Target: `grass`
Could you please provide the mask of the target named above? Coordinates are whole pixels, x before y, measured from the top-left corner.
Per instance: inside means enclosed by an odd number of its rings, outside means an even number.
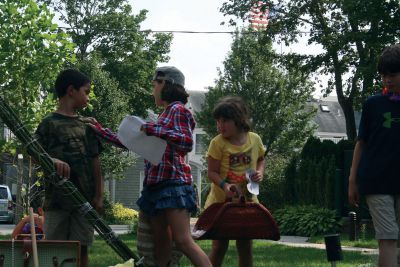
[[[326,252],[323,250],[308,248],[295,248],[264,241],[254,241],[253,255],[254,263],[253,267],[304,267],[331,266],[326,259]],[[90,266],[103,267],[116,265],[123,262],[120,258],[100,237],[96,236],[96,239],[89,252]],[[374,256],[366,255],[356,252],[344,252],[344,261],[336,263],[339,267],[367,266],[375,260]],[[234,241],[231,241],[223,266],[226,267],[237,266],[237,253],[234,245]],[[132,234],[124,234],[119,237],[134,251],[136,251],[136,237]],[[198,243],[207,254],[211,250],[211,241],[200,241]],[[193,266],[187,258],[183,257],[180,266],[183,267],[189,267]],[[0,239],[9,239],[11,236],[0,236]]]
[[[306,248],[295,248],[263,241],[254,241],[254,249],[253,253],[254,267],[291,267],[296,266],[305,267],[330,266],[326,259],[326,252],[322,250]],[[90,249],[90,266],[112,266],[123,261],[106,245],[104,241],[97,237],[95,243]],[[374,261],[374,256],[365,255],[355,252],[344,252],[344,261],[337,264],[337,266],[360,266],[368,264]],[[232,266],[237,266],[237,254],[233,241],[231,241],[223,266],[229,267]],[[136,251],[136,240],[134,235],[125,234],[119,236],[133,251]],[[211,250],[211,241],[199,241],[198,243],[207,254]],[[180,267],[189,267],[193,266],[187,258],[183,256]]]
[[[372,248],[376,249],[378,248],[378,244],[376,239],[375,238],[374,233],[367,232],[367,233],[362,235],[359,239],[355,241],[351,241],[349,240],[349,236],[347,233],[343,233],[340,235],[341,243],[342,246],[360,247],[363,248]],[[324,237],[322,236],[314,236],[309,239],[308,242],[315,243],[319,243],[323,244],[324,242]]]

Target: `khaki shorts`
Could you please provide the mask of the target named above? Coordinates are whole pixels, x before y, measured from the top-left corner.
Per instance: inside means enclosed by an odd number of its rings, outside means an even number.
[[[75,240],[80,241],[82,246],[87,246],[92,244],[94,239],[94,230],[93,226],[89,223],[85,217],[80,214],[77,210],[72,211],[54,210],[50,210],[45,212],[44,232],[46,240]]]
[[[371,214],[374,226],[376,239],[381,240],[381,239],[398,240],[399,238],[400,212],[400,195],[367,195],[366,198],[370,213]]]

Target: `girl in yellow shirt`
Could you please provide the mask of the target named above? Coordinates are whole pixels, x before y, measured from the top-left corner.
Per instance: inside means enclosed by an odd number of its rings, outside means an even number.
[[[245,196],[246,201],[253,201],[258,202],[257,197],[248,192],[246,185],[247,184],[246,175],[255,182],[261,182],[263,178],[265,164],[264,155],[266,151],[262,143],[261,139],[256,133],[250,132],[249,112],[243,100],[239,97],[228,96],[221,99],[214,109],[213,116],[216,120],[219,135],[212,139],[207,152],[208,168],[208,177],[212,181],[211,190],[208,196],[205,204],[205,208],[216,202],[224,202],[227,198],[231,198],[240,194]],[[239,266],[252,267],[252,240],[236,240],[236,245],[239,256]],[[212,249],[209,257],[214,267],[221,266],[227,249],[229,244],[229,240],[213,240]]]

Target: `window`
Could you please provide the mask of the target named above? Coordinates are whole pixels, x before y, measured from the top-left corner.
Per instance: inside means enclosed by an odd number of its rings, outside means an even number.
[[[195,141],[195,154],[204,154],[206,150],[206,135],[204,134],[196,134]]]
[[[320,105],[321,110],[324,112],[330,112],[330,110],[328,106],[326,105]]]
[[[8,193],[7,188],[4,187],[0,187],[0,199],[8,199]]]

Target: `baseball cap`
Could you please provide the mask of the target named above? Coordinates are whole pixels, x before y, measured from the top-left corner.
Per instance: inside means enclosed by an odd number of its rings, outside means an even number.
[[[175,67],[171,66],[164,66],[156,69],[154,75],[153,80],[159,79],[160,80],[165,80],[169,81],[173,84],[177,84],[183,87],[185,86],[185,77],[181,71]]]

